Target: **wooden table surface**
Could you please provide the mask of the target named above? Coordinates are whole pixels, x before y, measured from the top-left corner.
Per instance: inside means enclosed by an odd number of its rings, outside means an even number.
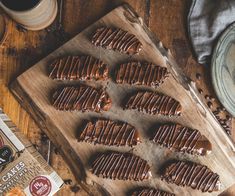
[[[0,106],[4,111],[23,132],[27,135],[30,140],[47,159],[53,167],[65,181],[66,185],[56,195],[87,195],[76,183],[75,178],[59,153],[53,146],[47,138],[37,126],[36,124],[18,103],[9,91],[8,87],[9,83],[31,66],[78,33],[114,8],[125,2],[129,3],[144,20],[149,27],[163,43],[165,47],[169,48],[180,66],[184,71],[188,77],[195,81],[197,86],[203,91],[202,96],[209,95],[215,97],[210,80],[210,69],[198,64],[192,54],[191,47],[187,35],[187,15],[191,2],[187,0],[97,0],[58,0],[60,5],[59,12],[55,22],[47,29],[35,32],[27,31],[23,29],[9,18],[7,18],[7,37],[4,43],[0,47]],[[221,195],[235,195],[235,185]],[[217,100],[212,102],[212,111],[220,106]],[[232,138],[235,138],[235,129],[231,129]],[[201,79],[196,79],[196,73],[201,74]],[[226,115],[225,111],[222,115]]]

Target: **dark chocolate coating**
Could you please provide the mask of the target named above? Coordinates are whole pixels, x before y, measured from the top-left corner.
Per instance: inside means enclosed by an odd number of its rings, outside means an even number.
[[[96,30],[92,38],[92,43],[96,46],[100,46],[106,49],[117,50],[117,51],[131,55],[138,54],[142,47],[142,45],[139,40],[135,37],[135,35],[128,33],[128,32],[118,28],[114,29],[106,27],[103,27]]]
[[[204,136],[200,134],[199,130],[194,130],[187,127],[183,127],[182,125],[176,124],[165,124],[167,125],[162,125],[157,128],[155,135],[153,139],[154,142],[159,144],[170,149],[172,149],[181,152],[185,152],[191,154],[195,154],[203,156],[208,154],[212,151],[212,146],[208,139]]]
[[[95,145],[97,143],[99,144],[121,146],[133,146],[137,145],[140,141],[138,132],[135,127],[132,126],[127,123],[121,122],[117,122],[110,120],[97,120],[94,122],[90,122],[86,125],[84,130],[82,132],[79,137],[79,141],[83,141],[92,143],[92,141]]]
[[[100,175],[104,178],[109,178],[115,180],[115,179],[124,180],[129,180],[142,181],[151,177],[150,167],[147,162],[147,161],[142,159],[138,156],[134,155],[130,153],[125,153],[114,152],[107,154],[103,154],[96,159],[93,163],[92,169],[92,173],[98,176],[100,176]]]
[[[170,97],[165,95],[159,94],[152,92],[147,91],[143,92],[138,92],[136,93],[128,99],[127,104],[126,104],[124,109],[139,110],[137,111],[148,113],[146,114],[156,115],[158,114],[171,116],[176,115],[180,115],[181,113],[181,106],[179,102],[174,99]]]
[[[146,188],[139,191],[136,191],[132,193],[132,196],[175,196],[175,194],[164,191],[158,189],[150,188]]]
[[[162,174],[162,179],[169,183],[174,183],[179,186],[190,186],[191,188],[200,190],[203,192],[211,192],[220,190],[220,188],[221,184],[219,180],[219,175],[213,172],[206,166],[187,161],[178,161],[176,162],[171,164],[167,167],[166,167],[163,176]]]
[[[68,56],[66,57],[60,58],[54,61],[50,66],[50,72],[49,77],[53,79],[62,80],[106,80],[108,77],[108,69],[106,64],[100,60],[95,58],[91,56]]]
[[[53,105],[56,109],[61,110],[68,110],[72,111],[75,110],[79,110],[83,112],[87,110],[96,112],[105,111],[109,110],[111,106],[111,100],[108,95],[104,90],[100,89],[96,89],[92,87],[88,86],[82,85],[81,86],[75,87],[65,87],[56,91],[53,96]]]
[[[130,63],[121,64],[118,69],[116,75],[116,82],[120,84],[124,84],[126,83],[132,85],[142,85],[154,87],[158,87],[164,80],[168,75],[167,68],[158,66],[151,63],[129,62]]]

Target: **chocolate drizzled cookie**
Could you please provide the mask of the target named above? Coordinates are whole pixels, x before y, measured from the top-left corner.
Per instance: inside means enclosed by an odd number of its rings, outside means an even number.
[[[118,28],[113,29],[108,27],[103,27],[96,30],[92,38],[92,43],[96,46],[100,46],[106,49],[108,49],[117,50],[117,51],[131,55],[138,54],[142,47],[142,45],[139,40],[135,37],[135,35],[128,33],[128,32]]]
[[[176,162],[171,164],[167,167],[166,167],[163,176],[162,174],[162,179],[169,183],[174,183],[179,186],[190,186],[191,188],[200,190],[203,192],[209,192],[221,190],[220,189],[221,184],[219,180],[219,175],[213,172],[206,166],[187,161],[178,161]]]
[[[174,115],[178,115],[178,117],[181,113],[181,106],[179,102],[172,98],[168,96],[148,91],[144,91],[146,92],[138,92],[136,93],[128,99],[127,103],[124,108],[125,109],[137,110],[149,114],[154,115],[158,114],[165,115],[173,116]]]
[[[175,194],[164,191],[158,189],[150,188],[146,188],[139,191],[136,191],[132,193],[132,196],[175,196]]]
[[[153,139],[154,142],[159,144],[170,149],[172,149],[181,152],[185,152],[191,154],[195,154],[203,156],[208,154],[212,151],[212,146],[208,139],[204,136],[200,134],[201,133],[197,130],[188,128],[178,124],[165,124],[167,125],[162,125],[158,127],[155,133],[155,135]]]
[[[81,86],[75,87],[65,87],[56,91],[53,96],[53,105],[56,109],[61,110],[69,110],[71,111],[76,110],[80,110],[83,112],[88,110],[97,112],[110,110],[111,104],[111,100],[108,95],[104,90],[100,89],[96,89],[88,86],[82,85]]]
[[[50,72],[49,77],[53,79],[62,80],[93,80],[91,79],[98,80],[106,80],[108,77],[108,69],[106,64],[100,60],[95,58],[91,56],[69,56],[61,58],[60,58],[54,61],[50,66]]]
[[[95,143],[107,145],[126,146],[132,146],[137,145],[140,141],[138,132],[135,127],[134,127],[127,123],[121,122],[117,122],[110,120],[97,120],[94,122],[90,122],[86,124],[85,128],[82,132],[79,137],[79,141],[83,141],[92,143],[97,144]]]
[[[124,84],[126,83],[132,85],[142,85],[154,87],[158,87],[164,80],[168,75],[168,73],[167,68],[158,66],[151,63],[146,63],[148,62],[143,63],[137,62],[128,62],[130,63],[121,64],[118,69],[116,73],[116,82],[120,84]]]
[[[138,156],[128,153],[110,152],[112,153],[107,154],[103,154],[96,159],[93,163],[92,169],[92,173],[98,176],[100,176],[100,175],[104,178],[109,178],[115,180],[115,179],[124,180],[128,180],[143,181],[144,179],[148,179],[152,176],[151,174],[150,167],[147,162],[147,161],[142,159]]]

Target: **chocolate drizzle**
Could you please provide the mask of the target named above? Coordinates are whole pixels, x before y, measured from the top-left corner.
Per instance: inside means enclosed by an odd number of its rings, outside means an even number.
[[[211,152],[212,148],[211,144],[205,136],[201,135],[199,131],[184,127],[178,124],[173,124],[171,125],[162,125],[157,128],[155,135],[153,139],[154,142],[159,144],[170,149],[173,149],[180,152],[185,152],[191,154],[195,154],[203,156],[208,154]]]
[[[144,85],[154,87],[158,87],[164,80],[168,75],[167,68],[163,67],[157,66],[151,63],[150,63],[130,62],[125,64],[121,64],[116,74],[116,82],[120,84],[124,84],[125,83],[133,85]]]
[[[102,28],[97,29],[92,38],[92,43],[96,46],[100,46],[106,49],[108,49],[117,50],[117,51],[131,55],[138,54],[142,47],[142,45],[139,40],[135,37],[135,35],[128,33],[128,32],[118,28],[114,29],[106,27],[102,27]]]
[[[108,70],[107,65],[102,62],[102,61],[91,56],[68,56],[55,60],[50,66],[50,72],[49,77],[53,79],[62,80],[93,80],[91,79],[98,80],[104,80],[108,78]]]
[[[106,92],[100,89],[99,90],[88,86],[86,86],[80,85],[82,86],[74,87],[65,87],[61,89],[56,91],[53,96],[53,105],[56,109],[61,110],[72,110],[70,111],[76,110],[80,110],[83,112],[87,110],[96,112],[105,111],[109,110],[111,106],[111,100]]]
[[[101,144],[107,145],[126,146],[130,146],[137,145],[140,141],[138,132],[135,127],[132,126],[127,123],[121,122],[117,122],[109,120],[97,120],[94,122],[88,122],[85,128],[82,132],[79,138],[79,141],[91,142]]]
[[[152,92],[147,91],[143,92],[138,92],[136,93],[128,99],[127,104],[126,104],[124,109],[129,109],[136,110],[147,113],[147,114],[156,115],[156,114],[167,115],[171,116],[174,115],[178,115],[178,117],[181,113],[181,106],[179,102],[174,99],[170,97],[165,95],[159,94]]]
[[[164,191],[158,189],[150,188],[146,188],[139,191],[136,191],[132,193],[132,196],[175,196],[175,194]]]
[[[145,179],[149,179],[151,176],[150,167],[147,163],[147,161],[142,159],[138,156],[134,155],[130,153],[125,153],[114,152],[107,154],[103,154],[96,159],[93,163],[92,169],[92,173],[98,176],[100,176],[100,175],[104,178],[109,178],[115,180],[115,179],[124,180],[129,180],[142,181]]]
[[[219,180],[219,175],[213,172],[206,166],[194,163],[192,162],[178,161],[176,162],[171,164],[167,167],[166,168],[164,174],[162,175],[162,179],[169,183],[174,183],[179,186],[190,186],[191,188],[200,190],[203,192],[209,192],[216,191],[220,190],[220,186],[221,184]]]

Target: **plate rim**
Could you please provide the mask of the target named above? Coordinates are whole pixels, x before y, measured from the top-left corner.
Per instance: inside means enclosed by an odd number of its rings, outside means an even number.
[[[215,92],[220,102],[233,117],[235,117],[235,107],[231,106],[230,101],[225,102],[226,97],[224,97],[221,88],[216,79],[216,70],[217,70],[216,66],[217,66],[216,62],[218,55],[217,55],[220,50],[221,53],[220,49],[223,44],[223,42],[227,37],[230,33],[230,32],[235,30],[235,22],[234,22],[232,23],[231,23],[219,37],[219,38],[213,50],[211,61],[211,72],[212,84]],[[235,42],[235,35],[234,39]],[[225,49],[222,50],[225,51]]]

